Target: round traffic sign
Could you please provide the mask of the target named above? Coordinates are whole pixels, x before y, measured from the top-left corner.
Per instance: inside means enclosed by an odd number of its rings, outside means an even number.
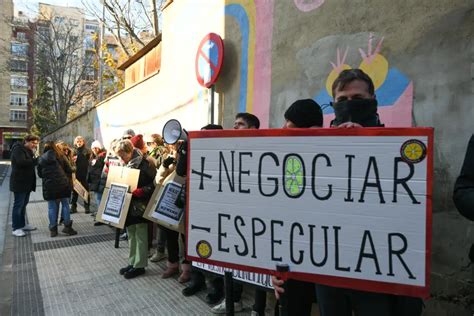
[[[222,66],[224,50],[222,37],[214,33],[208,33],[203,39],[200,44],[196,55],[195,66],[196,75],[198,83],[202,86],[209,88],[216,82]]]

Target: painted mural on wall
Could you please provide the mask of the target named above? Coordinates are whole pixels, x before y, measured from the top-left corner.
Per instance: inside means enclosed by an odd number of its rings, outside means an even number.
[[[338,47],[336,50],[336,61],[330,61],[333,70],[328,74],[324,87],[313,97],[321,106],[325,115],[325,126],[328,126],[330,122],[334,117],[334,112],[330,104],[333,99],[331,88],[334,81],[342,70],[354,68],[360,68],[370,76],[374,83],[376,97],[378,101],[378,110],[382,122],[388,127],[407,127],[412,126],[413,86],[413,82],[398,69],[390,66],[388,60],[381,53],[384,37],[379,38],[375,46],[375,36],[371,33],[369,34],[367,51],[361,48],[358,49],[360,57],[360,63],[350,65],[346,63],[348,52],[355,49],[355,46],[348,46],[343,50]]]
[[[271,63],[272,39],[273,17],[273,1],[255,1],[241,0],[233,1],[226,1],[225,12],[226,17],[235,19],[239,25],[241,35],[240,70],[240,87],[238,112],[249,112],[254,114],[260,118],[261,128],[269,127],[270,96],[271,90]]]

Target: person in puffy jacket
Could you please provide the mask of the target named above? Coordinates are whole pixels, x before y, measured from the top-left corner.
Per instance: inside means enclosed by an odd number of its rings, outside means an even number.
[[[21,144],[19,143],[14,144],[11,151],[11,166],[12,168],[10,180],[10,191],[13,191],[14,199],[12,210],[12,232],[13,236],[20,237],[26,236],[25,231],[35,230],[36,227],[26,223],[26,207],[29,201],[30,193],[36,189],[36,180],[35,167],[37,164],[37,158],[34,156],[39,142],[39,137],[32,135],[27,135]]]
[[[58,234],[58,213],[60,202],[62,205],[62,215],[64,222],[64,228],[62,232],[68,235],[74,235],[78,233],[72,227],[72,221],[70,218],[70,212],[68,200],[71,195],[72,188],[70,178],[73,170],[64,154],[52,140],[45,144],[43,155],[39,158],[38,167],[38,174],[42,179],[43,197],[48,203],[49,228],[51,237],[56,237]]]

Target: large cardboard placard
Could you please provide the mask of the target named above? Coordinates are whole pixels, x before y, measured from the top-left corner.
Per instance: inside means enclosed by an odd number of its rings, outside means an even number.
[[[187,254],[190,260],[231,268],[262,273],[275,273],[277,264],[288,264],[290,268],[289,277],[329,285],[369,291],[425,297],[429,295],[429,282],[431,242],[431,217],[433,128],[392,129],[375,128],[327,129],[216,131],[190,132],[189,139],[187,238]]]
[[[111,166],[109,170],[106,184],[98,210],[96,217],[96,220],[118,228],[124,228],[132,196],[131,192],[136,189],[140,172],[140,170],[119,166]]]
[[[163,185],[156,185],[155,189],[144,213],[143,217],[160,225],[170,229],[184,233],[185,229],[184,222],[184,208],[178,207],[175,203],[186,181],[184,177],[179,176],[173,171],[163,182]]]

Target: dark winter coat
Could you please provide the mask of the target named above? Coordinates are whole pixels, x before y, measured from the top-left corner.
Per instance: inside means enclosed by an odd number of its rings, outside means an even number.
[[[88,176],[87,181],[89,186],[89,190],[92,191],[99,192],[103,192],[103,187],[101,191],[100,188],[101,177],[105,162],[106,152],[104,151],[99,153],[98,157],[93,157],[89,162]]]
[[[35,167],[38,161],[34,156],[33,152],[22,144],[18,143],[13,145],[11,153],[11,162],[12,170],[10,180],[10,191],[15,192],[28,192],[35,191],[36,187],[36,180]]]
[[[455,184],[454,192],[453,197],[454,202],[459,212],[465,217],[474,222],[474,135],[472,135],[469,142],[461,172]]]
[[[84,146],[81,147],[76,149],[76,179],[80,181],[87,190],[88,188],[87,184],[87,180],[89,161],[91,156],[91,152],[90,149],[89,149]]]
[[[46,200],[53,200],[70,197],[72,189],[69,178],[73,171],[66,158],[62,159],[58,159],[54,151],[53,150],[49,150],[42,155],[39,159],[38,168],[38,175],[42,178],[43,198]]]
[[[138,150],[134,149],[132,158],[127,165],[127,167],[140,170],[137,188],[143,189],[145,195],[141,198],[133,197],[132,198],[127,216],[125,225],[128,226],[140,223],[146,223],[148,222],[143,216],[144,211],[154,190],[155,186],[154,181],[157,171],[153,163],[141,154]]]

